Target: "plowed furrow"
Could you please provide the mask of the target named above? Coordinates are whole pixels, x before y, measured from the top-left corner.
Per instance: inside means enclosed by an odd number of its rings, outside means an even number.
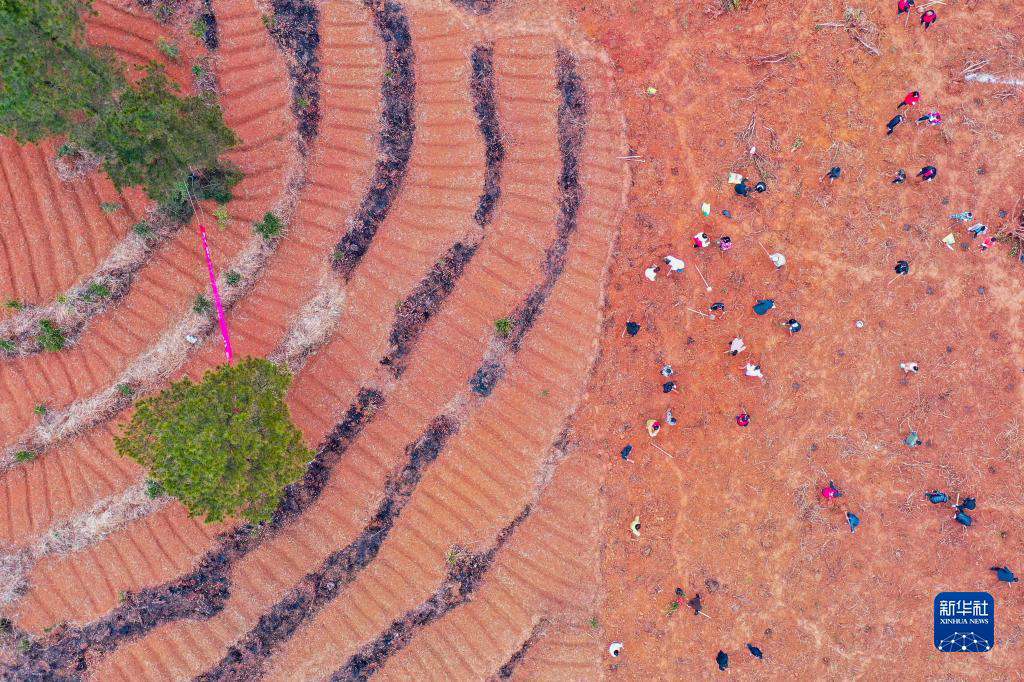
[[[367,679],[394,655],[406,647],[420,628],[426,627],[468,602],[478,587],[482,578],[510,537],[529,515],[531,511],[529,504],[503,528],[493,543],[485,550],[455,559],[440,587],[427,599],[394,621],[371,642],[364,646],[330,677],[333,682],[340,682]]]
[[[535,474],[544,446],[538,434],[549,433],[565,418],[565,406],[576,402],[595,347],[565,349],[559,337],[598,327],[601,282],[608,249],[607,239],[615,230],[614,220],[605,220],[584,201],[581,207],[579,254],[599,258],[595,266],[574,273],[575,249],[569,257],[568,277],[559,282],[531,338],[518,355],[516,368],[479,412],[448,445],[443,457],[424,477],[418,494],[403,513],[383,550],[363,575],[299,632],[332,632],[332,647],[310,648],[308,637],[294,637],[276,658],[271,677],[282,680],[290,669],[314,677],[339,664],[363,642],[374,638],[403,607],[415,611],[417,598],[424,599],[443,576],[443,556],[453,544],[473,547],[474,540],[494,531],[515,512],[514,507]],[[368,631],[346,621],[347,614],[370,600],[384,601],[389,608],[372,610],[376,618],[375,628]],[[586,148],[587,157],[618,153],[620,143],[598,133]],[[546,590],[577,589],[555,570],[536,583],[548,585]],[[492,667],[460,672],[447,679],[473,678],[501,666],[499,658]],[[410,566],[405,556],[434,557],[436,562],[426,569]],[[516,630],[491,621],[489,636],[498,638]],[[468,630],[454,637],[460,643],[476,640],[476,630]],[[545,346],[558,349],[558,362],[546,361]],[[573,324],[563,327],[554,320],[576,312]],[[436,668],[429,666],[409,673],[417,678]],[[456,490],[469,491],[470,499],[450,496]],[[572,551],[585,551],[568,537],[565,541]],[[466,658],[475,662],[488,659],[472,652]],[[605,118],[598,108],[593,117],[600,122]],[[586,181],[584,177],[584,197],[592,196]],[[547,400],[538,398],[542,388],[548,391]],[[451,650],[441,647],[447,657]],[[533,617],[525,611],[521,618]],[[603,103],[595,97],[596,107]]]
[[[31,304],[47,303],[96,267],[114,243],[125,235],[133,222],[144,212],[147,201],[140,192],[132,190],[118,193],[106,177],[98,174],[88,178],[71,182],[61,181],[53,165],[57,144],[51,141],[20,147],[7,138],[0,140],[0,178],[2,182],[0,212],[0,294],[5,302],[12,299]],[[99,209],[101,201],[121,205],[122,210],[108,215]]]
[[[222,55],[235,60],[238,85],[226,92],[237,116],[228,123],[247,137],[236,157],[252,161],[225,239],[236,243],[278,196],[287,164],[285,136],[266,123],[292,105],[313,168],[276,259],[229,314],[236,353],[281,358],[299,370],[287,400],[307,442],[324,442],[304,480],[290,487],[273,521],[257,535],[238,527],[218,539],[173,503],[65,555],[47,555],[34,567],[32,588],[14,615],[18,626],[33,631],[71,620],[32,644],[11,673],[18,677],[88,674],[95,679],[249,679],[364,678],[378,671],[387,679],[457,679],[535,675],[557,644],[563,678],[601,674],[586,634],[560,624],[553,638],[545,624],[582,622],[593,599],[597,467],[577,456],[559,466],[547,495],[541,497],[556,463],[545,454],[582,395],[594,353],[606,261],[623,201],[621,124],[604,65],[578,60],[545,36],[523,36],[474,46],[479,25],[446,8],[404,10],[392,0],[366,0],[368,12],[330,2],[317,6],[324,42],[314,33],[300,40],[307,65],[323,64],[322,90],[312,90],[291,61],[292,97],[265,94],[276,83],[254,43],[267,38],[253,10],[226,3],[219,20]],[[71,395],[88,381],[102,387],[166,327],[167,288],[184,311],[194,293],[188,255],[167,244],[132,287],[149,316],[101,316],[71,353],[95,344],[76,369],[50,354],[21,385],[0,373],[0,393],[16,401],[43,395]],[[24,544],[54,524],[139,481],[135,467],[113,470],[108,425],[67,443],[101,448],[77,462],[55,450],[0,477],[9,540]],[[326,297],[306,346],[296,346],[294,317],[316,311],[298,304],[316,290]],[[179,371],[195,377],[220,361],[220,340],[208,339]],[[272,5],[295,21],[309,16],[312,6],[282,0]],[[61,248],[68,232],[56,232],[40,259]],[[383,80],[382,109],[367,105]],[[122,50],[142,51],[136,35],[128,35]],[[289,39],[272,23],[269,31],[287,48]],[[509,332],[495,333],[498,318],[509,318]],[[308,112],[294,103],[311,92]]]
[[[395,653],[380,669],[379,679],[405,679],[424,676],[436,679],[479,679],[501,672],[528,640],[539,621],[548,619],[585,627],[593,608],[597,548],[592,514],[596,513],[598,478],[595,465],[584,452],[574,452],[560,466],[543,499],[496,558],[471,599],[417,632],[404,650]],[[537,641],[535,650],[528,651],[518,663],[517,679],[595,679],[600,669],[600,651],[598,642],[584,633],[548,643],[546,637]],[[530,659],[542,656],[546,647],[562,641],[557,658],[538,665]],[[510,611],[510,621],[495,617],[495,611],[512,600],[518,608]],[[455,650],[466,654],[458,658],[443,644],[452,641]],[[497,642],[497,646],[478,646],[480,641]]]
[[[209,547],[223,526],[207,525],[198,520],[188,519],[181,505],[167,505],[155,514],[113,534],[105,542],[76,553],[73,562],[59,556],[46,557],[37,564],[33,577],[34,585],[14,613],[15,620],[24,628],[36,633],[54,624],[47,614],[60,614],[60,619],[77,622],[89,620],[93,614],[106,612],[117,606],[122,594],[160,582],[168,576],[188,571],[191,567],[191,558]],[[88,600],[76,599],[74,595],[89,595]]]
[[[500,555],[473,600],[422,631],[380,671],[383,679],[433,678],[442,679],[480,678],[503,668],[520,649],[539,620],[550,619],[579,626],[593,613],[597,536],[598,500],[599,470],[584,452],[575,452],[561,464],[545,497]],[[575,628],[565,628],[553,636],[547,635],[518,663],[515,679],[596,679],[600,674],[600,648],[590,635]],[[583,160],[585,199],[581,208],[581,230],[588,224],[603,225],[604,235],[612,235],[615,221],[599,205],[614,198],[610,191],[599,197],[587,189],[592,179],[611,186],[610,179],[590,161],[620,154],[621,145],[609,88],[595,88],[590,97],[594,124],[588,130],[589,143]],[[494,616],[495,609],[503,609],[513,599],[521,612],[510,623]],[[603,73],[601,67],[590,62],[586,70],[594,75]],[[600,133],[601,123],[610,132]],[[557,306],[553,299],[549,313]],[[474,645],[482,640],[487,646]]]
[[[194,90],[190,67],[196,57],[205,52],[202,45],[189,38],[184,40],[176,39],[167,27],[162,26],[136,3],[117,4],[103,0],[98,0],[91,5],[96,12],[85,15],[86,37],[89,43],[111,48],[119,58],[134,68],[127,69],[129,77],[139,77],[142,68],[152,61],[163,64],[169,77],[179,84],[190,95]],[[180,55],[177,61],[168,60],[158,49],[161,40],[175,43],[179,49]]]
[[[502,407],[501,402],[489,402],[480,407],[482,397],[475,399],[460,391],[441,415],[434,417],[415,441],[404,448],[408,460],[403,468],[388,477],[383,498],[375,514],[357,538],[343,549],[330,555],[316,571],[305,576],[293,590],[270,611],[209,675],[213,677],[254,675],[261,667],[261,662],[284,642],[293,642],[292,635],[309,621],[330,623],[329,614],[346,610],[338,605],[348,603],[351,593],[346,591],[342,600],[333,601],[351,583],[364,584],[361,573],[368,565],[373,575],[384,569],[374,560],[393,530],[430,527],[436,515],[424,514],[425,518],[399,516],[411,501],[410,514],[422,508],[412,496],[423,476],[433,477],[435,472],[427,468],[444,452],[444,462],[459,458],[458,451],[464,439],[460,429],[475,430],[479,412],[488,413]],[[515,316],[509,343],[502,343],[489,353],[501,365],[521,349],[522,340],[545,305],[562,270],[551,262],[550,253],[564,253],[576,228],[576,204],[564,202],[559,216],[557,236],[548,250],[543,280],[525,298],[536,306],[537,313],[533,317]],[[562,145],[562,173],[559,182],[563,197],[576,191],[576,176],[564,172],[576,162],[583,133],[575,127],[582,126],[585,106],[581,92],[563,87],[565,93],[558,117],[560,131],[571,130],[578,133],[571,137],[559,134]],[[426,537],[403,537],[401,541],[387,543],[388,548],[400,547],[417,556],[442,555],[445,551],[434,535]],[[430,570],[411,570],[399,560],[394,563],[394,573],[405,576],[404,583],[389,586],[386,602],[390,609],[393,598],[399,598],[391,590],[405,596],[416,591],[409,581],[424,579]],[[325,656],[333,656],[334,647],[328,652],[295,658],[314,672]],[[572,65],[561,68],[563,81],[572,77]],[[473,508],[465,511],[486,518],[489,510]],[[544,438],[545,429],[530,431],[535,438]],[[464,428],[463,411],[469,411],[470,417]],[[512,466],[511,462],[500,461],[499,468]],[[374,609],[374,617],[380,618],[382,609]],[[361,593],[372,593],[376,588],[369,587]],[[520,417],[529,420],[525,412]]]

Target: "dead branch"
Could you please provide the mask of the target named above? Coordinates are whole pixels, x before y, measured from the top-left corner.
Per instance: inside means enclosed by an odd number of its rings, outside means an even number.
[[[790,59],[790,53],[778,53],[762,56],[754,57],[749,60],[751,63],[763,65],[774,64],[780,63]]]
[[[985,58],[973,62],[969,61],[965,66],[961,75],[965,76],[971,73],[978,71],[990,63],[989,59]]]
[[[842,28],[871,55],[880,56],[880,51],[876,45],[880,32],[879,28],[868,17],[864,10],[852,7],[846,7],[842,21],[822,22],[815,24],[815,29],[831,29]]]

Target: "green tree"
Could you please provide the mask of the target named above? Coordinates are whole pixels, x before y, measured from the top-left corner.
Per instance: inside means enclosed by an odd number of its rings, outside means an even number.
[[[190,170],[217,167],[220,154],[237,143],[237,138],[224,122],[220,106],[201,96],[180,97],[175,94],[179,88],[167,78],[160,65],[150,64],[145,77],[105,108],[90,121],[74,130],[71,138],[75,144],[93,151],[103,158],[103,167],[117,187],[141,185],[150,197],[159,202],[171,199],[180,183],[189,176]]]
[[[234,366],[224,365],[207,373],[198,385],[186,378],[173,384],[160,394],[140,401],[129,424],[115,441],[117,451],[149,469],[149,476],[167,493],[178,498],[193,516],[204,515],[207,522],[216,522],[238,514],[255,523],[269,519],[281,498],[284,487],[300,478],[313,454],[302,444],[301,434],[291,421],[284,397],[292,377],[276,365],[264,359],[247,359]]]
[[[109,51],[89,47],[85,41],[85,31],[81,13],[91,10],[90,0],[0,0],[0,134],[14,136],[19,142],[36,141],[49,135],[66,132],[81,118],[96,114],[125,84],[122,70]]]

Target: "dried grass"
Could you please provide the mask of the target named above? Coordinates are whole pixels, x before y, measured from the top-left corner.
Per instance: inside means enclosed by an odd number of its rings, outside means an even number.
[[[17,551],[0,554],[0,608],[6,608],[25,595],[29,587],[29,574],[37,562],[46,556],[62,556],[78,551],[102,541],[111,534],[133,521],[153,513],[167,504],[171,499],[165,496],[154,498],[148,497],[146,482],[131,487],[119,494],[100,501],[89,510],[53,528],[29,547]]]

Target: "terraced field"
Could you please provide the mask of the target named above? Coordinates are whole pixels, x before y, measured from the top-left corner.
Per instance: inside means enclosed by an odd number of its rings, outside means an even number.
[[[316,459],[265,527],[203,525],[172,500],[145,496],[143,471],[114,452],[112,437],[132,409],[122,385],[144,395],[183,375],[198,377],[224,360],[214,321],[190,309],[193,298],[209,288],[195,227],[213,207],[143,249],[128,228],[152,209],[138,192],[116,193],[99,172],[63,181],[53,169],[59,140],[24,149],[4,141],[0,285],[5,296],[32,304],[0,321],[1,330],[22,330],[44,307],[103,268],[112,251],[131,247],[122,293],[77,321],[69,348],[54,354],[24,346],[0,359],[0,468],[3,613],[24,644],[4,665],[17,679],[304,679],[550,677],[589,679],[600,673],[601,646],[585,631],[597,597],[599,466],[574,444],[573,425],[597,352],[607,265],[625,201],[624,126],[608,60],[552,12],[529,13],[512,5],[387,0],[253,3],[246,0],[213,0],[208,6],[217,30],[189,43],[171,75],[188,88],[189,60],[205,55],[214,66],[226,120],[242,141],[229,157],[247,174],[235,193],[226,230],[208,230],[216,263],[243,275],[238,286],[222,285],[236,356],[266,356],[295,372],[287,403]],[[135,63],[146,62],[160,36],[182,37],[127,0],[103,0],[89,21],[89,38]],[[288,223],[283,236],[268,242],[252,234],[251,224],[272,209]],[[13,455],[26,447],[38,455],[25,463]],[[494,321],[508,317],[512,328],[500,334]]]

